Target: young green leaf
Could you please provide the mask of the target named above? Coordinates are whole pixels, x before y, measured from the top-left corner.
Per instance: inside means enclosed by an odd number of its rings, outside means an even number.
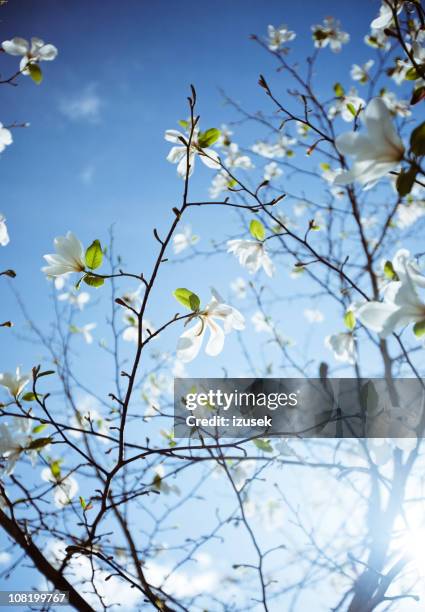
[[[425,86],[420,86],[414,90],[411,97],[410,102],[411,105],[414,105],[418,103],[425,98]]]
[[[200,308],[200,300],[198,296],[190,290],[183,288],[177,288],[173,293],[173,294],[177,301],[178,301],[187,308],[193,311],[198,311]]]
[[[393,267],[393,265],[391,261],[387,260],[384,265],[384,275],[390,280],[398,280],[397,275]]]
[[[209,147],[217,141],[221,134],[220,130],[214,128],[210,128],[204,132],[200,132],[198,136],[197,143],[199,147],[204,148]]]
[[[425,320],[416,323],[413,328],[413,331],[416,337],[420,338],[424,336],[425,334]]]
[[[256,447],[264,452],[273,452],[273,449],[269,441],[264,439],[256,439],[252,441]]]
[[[30,402],[31,401],[35,401],[37,398],[36,394],[35,394],[32,392],[28,392],[24,394],[21,399],[24,401]]]
[[[32,433],[34,434],[41,433],[47,426],[47,424],[40,424],[34,427],[33,426]]]
[[[420,78],[420,76],[414,67],[412,67],[406,72],[405,77],[405,79],[411,81],[416,80]]]
[[[88,274],[83,277],[83,280],[87,285],[98,288],[104,284],[104,279],[99,277],[93,276]]]
[[[356,109],[352,103],[347,103],[347,108],[351,114],[355,117],[356,117],[357,113]]]
[[[334,92],[336,97],[343,97],[345,92],[343,87],[342,86],[338,81],[334,86]]]
[[[251,221],[250,225],[249,230],[252,236],[259,241],[264,240],[265,236],[265,228],[261,221],[255,219]]]
[[[411,150],[415,155],[420,156],[425,155],[425,121],[412,131],[410,139],[410,144]]]
[[[39,65],[34,63],[29,63],[27,66],[31,79],[38,85],[42,82],[43,78],[43,75],[41,69]]]
[[[28,450],[40,450],[51,443],[52,441],[53,440],[49,437],[41,437],[43,438],[38,438],[31,441],[28,447],[27,446]]]
[[[61,476],[61,469],[60,464],[61,466],[61,460],[55,460],[57,461],[53,461],[50,465],[50,468],[51,472],[55,479],[59,480]]]
[[[102,265],[103,257],[103,252],[99,240],[94,240],[91,245],[87,248],[85,256],[85,260],[86,264],[89,269],[94,270],[98,268]]]
[[[347,310],[344,316],[344,323],[347,328],[351,331],[353,330],[356,324],[356,321],[354,313],[351,310]]]

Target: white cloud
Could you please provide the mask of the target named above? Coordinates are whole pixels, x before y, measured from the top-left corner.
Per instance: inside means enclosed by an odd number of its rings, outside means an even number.
[[[72,120],[79,120],[95,122],[99,120],[102,101],[96,92],[94,86],[88,86],[85,90],[76,96],[62,99],[59,107],[61,112],[67,117]]]

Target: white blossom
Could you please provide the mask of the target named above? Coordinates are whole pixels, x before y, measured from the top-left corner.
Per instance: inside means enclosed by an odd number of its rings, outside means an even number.
[[[290,147],[296,143],[296,139],[290,137],[285,135],[281,135],[278,139],[276,143],[272,144],[262,141],[255,143],[252,147],[252,151],[257,154],[269,159],[278,158],[282,158],[286,156],[293,156],[293,151]]]
[[[141,293],[144,287],[141,283],[136,291],[128,291],[122,295],[122,300],[131,307],[136,310],[140,307],[141,303]]]
[[[270,318],[265,315],[260,311],[256,311],[251,317],[251,321],[254,327],[255,332],[259,333],[263,332],[272,333],[273,329]]]
[[[90,294],[87,292],[81,291],[83,292],[65,292],[58,295],[58,301],[67,301],[73,306],[77,307],[77,308],[82,311],[84,307],[90,300]]]
[[[332,17],[328,17],[324,19],[323,24],[312,26],[314,45],[318,48],[325,48],[328,44],[333,52],[338,52],[342,49],[342,44],[348,43],[350,37],[348,33],[344,32],[340,29],[340,23]]]
[[[380,93],[382,99],[385,103],[388,108],[393,115],[398,115],[402,117],[406,117],[411,115],[410,104],[409,100],[398,100],[396,94],[387,90],[385,90]]]
[[[177,163],[177,172],[180,177],[185,178],[187,171],[187,145],[189,141],[189,131],[185,134],[175,130],[167,130],[165,133],[165,140],[174,144],[169,153],[166,159],[171,163]],[[196,156],[199,156],[200,160],[209,168],[218,169],[220,166],[219,157],[216,151],[208,147],[201,148],[198,143],[199,132],[199,128],[195,127],[193,133],[189,150],[189,169],[188,176],[192,175],[194,168]]]
[[[189,247],[195,245],[199,240],[199,236],[193,235],[190,226],[185,226],[180,233],[175,234],[173,238],[173,248],[175,255],[180,253]]]
[[[29,434],[29,423],[28,419],[15,418],[11,423],[0,423],[0,472],[9,475],[13,472],[16,464],[22,453],[26,452],[31,442],[31,438]],[[29,451],[30,458],[34,459],[34,453]]]
[[[337,136],[336,143],[337,150],[344,155],[353,155],[356,159],[351,169],[342,173],[334,179],[336,184],[348,184],[356,180],[365,186],[370,187],[380,178],[397,167],[404,154],[404,146],[392,123],[390,112],[384,102],[379,98],[374,98],[368,105],[362,116],[367,132],[366,134],[351,131]]]
[[[234,187],[236,184],[235,180],[231,178],[229,174],[224,170],[222,170],[213,177],[209,192],[211,198],[216,199],[222,192],[226,191],[230,188]]]
[[[232,290],[235,294],[237,298],[242,299],[246,298],[247,292],[247,285],[246,281],[242,277],[238,277],[233,281],[231,282],[230,286]]]
[[[10,130],[6,128],[4,128],[2,123],[0,123],[0,153],[4,150],[6,146],[10,145],[13,141],[12,134]]]
[[[364,37],[364,42],[369,46],[376,49],[380,49],[386,51],[390,50],[390,43],[386,35],[383,30],[377,29],[372,29],[371,33]]]
[[[96,328],[97,324],[95,323],[89,323],[80,327],[72,325],[71,328],[72,333],[80,334],[84,337],[83,338],[87,344],[91,344],[93,343],[93,339],[92,330]]]
[[[273,161],[264,166],[264,180],[270,181],[276,178],[277,178],[283,174],[283,172],[279,165],[275,162]]]
[[[340,115],[343,120],[347,122],[352,122],[359,113],[365,108],[366,104],[364,99],[357,95],[357,91],[354,87],[349,90],[348,94],[339,97],[329,109],[328,113],[328,117],[332,119],[339,115]]]
[[[14,399],[17,399],[29,382],[30,376],[21,374],[20,368],[18,366],[15,373],[0,373],[0,385],[6,388]]]
[[[420,65],[425,64],[425,47],[424,47],[417,41],[413,42],[413,43],[411,48],[414,59],[416,63]]]
[[[231,143],[231,136],[233,135],[233,131],[230,130],[227,125],[223,124],[220,127],[220,136],[216,143],[216,146],[220,148],[224,148],[228,147]]]
[[[123,340],[129,342],[133,342],[138,343],[138,321],[134,315],[128,314],[124,314],[124,322],[126,326],[123,333]],[[156,331],[153,325],[147,319],[143,319],[142,324],[142,343],[152,334]]]
[[[7,53],[14,56],[22,56],[20,64],[20,71],[24,74],[29,74],[28,65],[40,62],[41,61],[52,61],[57,57],[58,51],[56,47],[51,44],[47,44],[39,38],[33,37],[31,39],[31,46],[28,41],[19,37],[14,37],[13,39],[4,41],[2,45],[3,50]]]
[[[228,252],[233,253],[238,259],[240,264],[248,270],[252,274],[258,271],[262,267],[268,276],[272,278],[274,271],[274,265],[267,252],[264,244],[258,241],[235,239],[227,242]]]
[[[0,246],[5,246],[9,244],[10,240],[6,223],[6,219],[0,212]]]
[[[56,478],[49,467],[42,469],[41,476],[43,480],[54,484],[54,500],[57,507],[61,508],[70,504],[78,491],[79,487],[77,482],[71,475],[61,478]]]
[[[277,51],[287,42],[293,40],[296,36],[295,32],[289,30],[286,25],[282,24],[282,25],[276,28],[270,24],[268,27],[268,48],[272,51]]]
[[[412,323],[424,324],[425,320],[425,304],[419,297],[416,290],[416,286],[425,288],[425,279],[415,261],[411,259],[409,251],[402,249],[395,254],[392,265],[398,279],[391,282],[384,288],[382,302],[370,301],[360,305],[356,310],[356,315],[363,325],[385,338],[399,328]]]
[[[394,82],[399,86],[403,84],[406,79],[408,73],[412,66],[409,60],[405,59],[396,58],[394,66],[389,70],[390,75]]]
[[[225,335],[229,333],[233,330],[243,330],[245,326],[244,318],[239,311],[223,302],[222,298],[218,295],[216,291],[212,290],[212,299],[208,305],[196,315],[196,321],[193,326],[184,331],[178,342],[177,349],[177,358],[185,364],[195,359],[199,352],[207,329],[209,330],[209,338],[205,350],[206,354],[212,356],[216,356],[223,350]],[[218,324],[223,323],[223,328]]]
[[[310,131],[310,126],[305,123],[301,121],[296,121],[297,132],[300,136],[304,138],[307,137]]]
[[[403,8],[403,4],[398,0],[391,2],[388,0],[383,0],[380,8],[379,15],[371,22],[370,27],[374,30],[383,30],[391,26],[393,21],[393,16],[392,9],[390,3],[394,8],[397,7],[397,14],[400,14]]]
[[[59,236],[54,239],[54,245],[57,253],[44,255],[44,259],[49,264],[41,269],[49,277],[55,277],[63,275],[67,275],[74,272],[83,272],[85,269],[85,254],[83,246],[73,233],[69,231],[65,237]]]
[[[235,143],[230,143],[226,149],[227,155],[224,162],[224,165],[229,168],[251,169],[255,167],[251,160],[250,157],[245,154],[240,153],[239,146]]]
[[[342,332],[325,337],[325,346],[333,351],[335,359],[338,361],[345,362],[351,364],[355,363],[356,356],[354,338],[351,332]]]
[[[358,81],[363,84],[367,83],[369,79],[369,72],[374,64],[374,60],[369,60],[361,66],[357,64],[353,64],[350,75],[353,80]]]
[[[103,436],[109,436],[109,424],[100,414],[95,408],[89,407],[79,406],[77,412],[70,418],[70,425],[76,429],[69,432],[74,438],[80,438],[83,432],[75,430],[82,430],[90,432],[93,431]],[[99,436],[95,438],[104,443],[108,443],[108,440]]]

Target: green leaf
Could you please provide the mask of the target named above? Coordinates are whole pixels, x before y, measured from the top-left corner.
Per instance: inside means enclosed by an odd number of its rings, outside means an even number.
[[[200,132],[198,136],[197,143],[201,148],[209,147],[217,141],[221,134],[220,130],[214,128],[210,128],[204,132]]]
[[[35,434],[40,433],[49,425],[45,424],[40,424],[34,427],[33,426],[32,433]]]
[[[256,439],[252,441],[256,447],[264,452],[273,452],[273,449],[269,441],[264,439]]]
[[[425,155],[425,122],[424,122],[414,129],[411,135],[410,140],[410,144],[411,150],[415,155],[420,156]]]
[[[152,484],[153,487],[158,491],[160,491],[161,490],[162,480],[161,476],[158,474],[156,474],[153,479]]]
[[[261,221],[255,219],[251,221],[250,225],[249,230],[252,236],[256,239],[261,241],[264,240],[265,236],[265,228]]]
[[[353,116],[354,117],[356,117],[357,113],[357,111],[353,104],[351,103],[347,103],[347,108],[349,111]]]
[[[55,460],[57,461],[53,461],[50,465],[50,469],[52,474],[55,478],[57,480],[59,480],[61,476],[61,468],[60,466],[62,462],[61,460]]]
[[[333,88],[336,96],[337,97],[343,97],[345,92],[343,87],[342,86],[338,81],[337,84],[336,82]]]
[[[344,316],[344,323],[347,328],[351,331],[353,330],[356,324],[356,319],[354,314],[352,310],[347,310]]]
[[[188,129],[189,125],[189,122],[186,120],[179,120],[178,122],[180,126],[184,128],[184,129]]]
[[[425,320],[416,323],[413,328],[413,331],[416,337],[420,338],[424,336],[425,334]]]
[[[391,261],[387,260],[384,265],[384,275],[390,280],[398,280],[398,277],[393,267],[393,265]]]
[[[98,268],[102,265],[103,258],[103,254],[101,246],[99,240],[94,240],[91,245],[87,248],[85,256],[85,260],[86,264],[89,269],[94,270]]]
[[[410,193],[415,181],[416,176],[418,172],[417,166],[413,165],[406,171],[401,170],[397,178],[396,183],[397,192],[403,197]]]
[[[420,76],[414,67],[412,67],[406,72],[405,77],[405,79],[411,81],[416,80],[421,77]]]
[[[83,276],[83,280],[87,285],[98,288],[104,284],[104,279],[96,276],[88,275]]]
[[[83,497],[81,496],[79,496],[79,498],[80,504],[83,510],[85,510],[87,506],[87,505]]]
[[[29,401],[27,402],[34,401],[38,398],[37,397],[36,394],[32,392],[28,392],[24,394],[21,399],[24,401]]]
[[[410,102],[411,106],[416,104],[425,98],[425,86],[420,86],[420,87],[414,90],[411,97]]]
[[[53,438],[49,437],[41,437],[43,438],[38,438],[31,441],[27,448],[29,450],[40,450],[51,443]]]
[[[43,78],[43,75],[41,69],[39,65],[35,63],[30,63],[25,67],[28,69],[31,79],[38,85],[42,82]]]
[[[198,296],[190,290],[183,288],[177,288],[173,293],[173,294],[177,301],[178,301],[187,308],[193,311],[198,311],[200,308],[200,300]]]

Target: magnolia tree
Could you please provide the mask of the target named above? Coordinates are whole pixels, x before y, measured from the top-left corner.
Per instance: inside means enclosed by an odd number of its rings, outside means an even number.
[[[414,610],[423,608],[424,517],[422,430],[404,405],[393,410],[404,436],[389,438],[341,439],[250,438],[241,440],[198,437],[177,440],[173,435],[172,378],[185,375],[202,350],[210,357],[226,357],[226,335],[238,336],[240,355],[238,375],[345,376],[357,378],[382,376],[390,383],[400,376],[421,379],[425,310],[420,233],[425,215],[424,184],[425,124],[419,119],[425,93],[425,10],[419,1],[384,0],[374,21],[365,25],[364,42],[372,57],[363,65],[352,63],[350,34],[332,16],[311,27],[311,37],[282,25],[252,36],[253,44],[276,65],[258,80],[265,99],[260,112],[233,100],[231,91],[222,95],[238,119],[221,129],[202,126],[202,106],[192,85],[185,120],[165,133],[169,162],[176,165],[182,183],[165,233],[155,232],[153,268],[128,272],[116,251],[112,230],[107,239],[84,246],[71,229],[56,239],[42,269],[54,294],[53,326],[46,332],[30,317],[24,295],[17,298],[30,326],[30,339],[43,347],[44,361],[25,373],[13,364],[0,378],[3,389],[0,429],[0,525],[5,533],[2,576],[18,578],[22,565],[35,567],[34,587],[68,591],[70,604],[78,610],[105,610],[111,607],[165,610]],[[221,256],[239,262],[240,274],[229,287],[222,287],[218,271],[209,301],[201,299],[194,286],[169,288],[169,317],[161,321],[152,316],[152,297],[164,267],[190,260]],[[41,83],[41,60],[54,60],[58,50],[38,39],[13,38],[2,43],[3,52],[21,57],[17,72],[1,83],[13,85],[26,76]],[[188,224],[193,209],[212,208],[218,220],[235,214],[239,233],[214,235],[213,248],[205,247]],[[79,335],[107,358],[107,386],[101,392],[77,371],[75,341]],[[95,323],[84,320],[84,308],[99,295],[106,296],[107,310],[95,315],[108,321],[109,339],[98,340]],[[346,68],[328,92],[319,83],[331,53],[346,54]],[[203,201],[193,201],[190,194],[191,177],[201,162],[212,172]],[[291,43],[303,35],[310,46],[304,67],[291,61]],[[0,151],[12,144],[12,125],[0,129]],[[306,322],[291,334],[290,314],[295,306]],[[320,351],[299,348],[313,333],[320,336]],[[0,217],[0,245],[7,248],[9,238],[4,215]],[[281,272],[291,290],[282,295],[274,279]],[[330,318],[334,332],[321,335],[320,326]],[[253,125],[264,137],[250,141]],[[3,329],[2,347],[13,330]],[[12,279],[20,270],[1,272]],[[124,346],[131,347],[129,359],[123,357]]]

